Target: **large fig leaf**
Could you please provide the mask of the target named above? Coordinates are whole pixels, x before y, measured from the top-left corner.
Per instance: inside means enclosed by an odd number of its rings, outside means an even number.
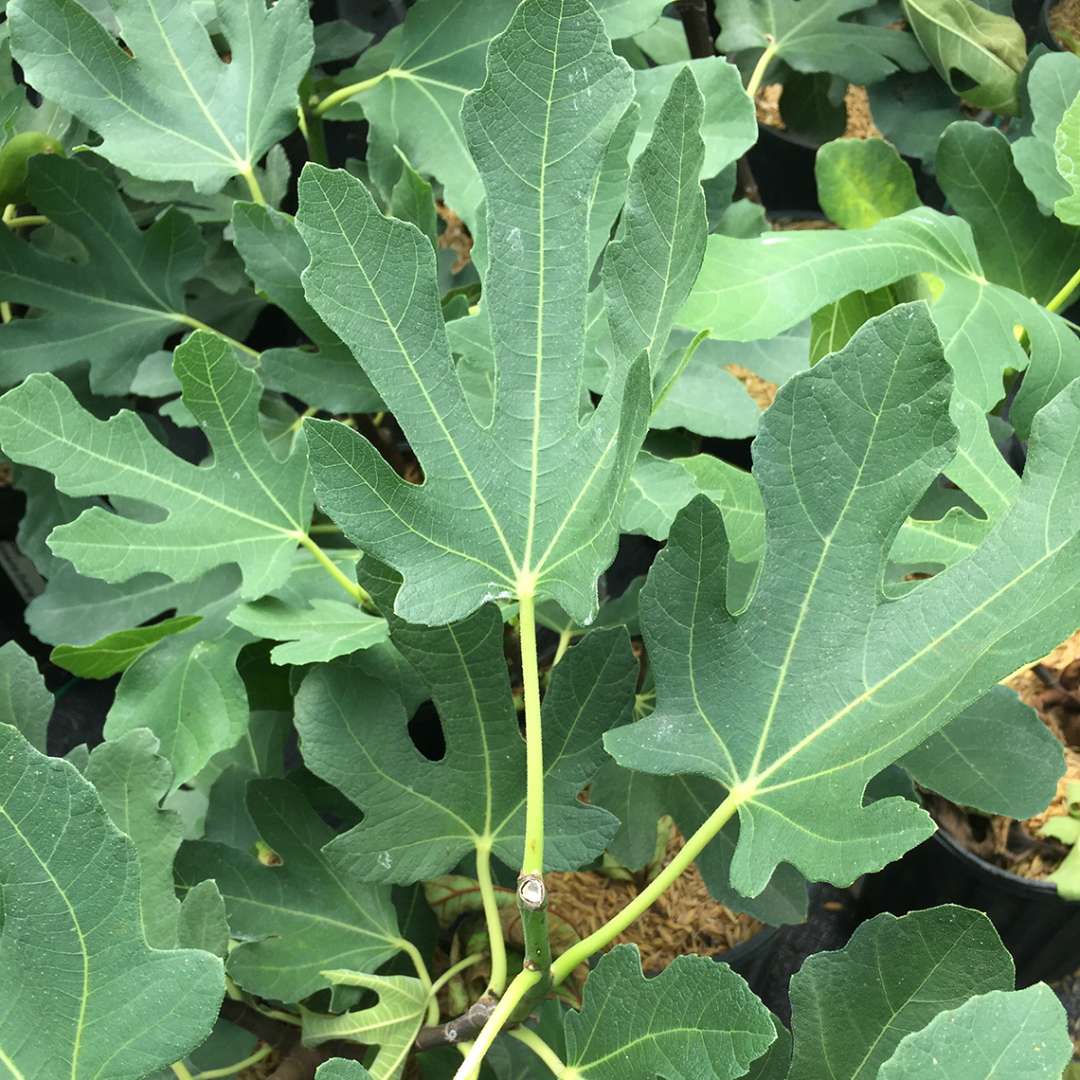
[[[1014,170],[1007,141],[999,132],[970,123],[952,124],[941,141],[937,165],[943,186],[969,220],[917,208],[864,229],[774,234],[743,240],[711,235],[700,275],[679,323],[725,339],[749,341],[772,335],[856,290],[875,290],[915,273],[933,272],[945,286],[931,309],[955,375],[958,395],[953,414],[962,436],[956,468],[963,470],[961,483],[989,513],[1010,502],[1008,469],[994,468],[991,476],[978,477],[994,459],[985,449],[989,439],[983,415],[1002,399],[1005,371],[1029,368],[1009,416],[1019,432],[1026,435],[1035,412],[1080,371],[1080,342],[1065,321],[1042,307],[1070,276],[1080,258],[1080,234],[1044,217]],[[1026,330],[1027,352],[1018,339],[1017,325]],[[1002,245],[1001,230],[1006,230],[1010,242]]]
[[[625,1077],[663,1077],[674,1080],[728,1080],[745,1075],[749,1063],[762,1055],[777,1036],[771,1016],[738,974],[708,957],[679,956],[655,978],[645,978],[636,945],[621,945],[604,956],[590,974],[585,987],[581,1012],[569,1012],[565,1019],[568,1075],[597,1080],[621,1080]]]
[[[136,227],[121,199],[101,170],[58,156],[36,156],[30,163],[30,185],[37,208],[84,247],[88,261],[73,261],[47,253],[6,227],[0,234],[0,292],[6,300],[31,306],[35,314],[0,325],[0,350],[4,357],[0,386],[13,385],[30,373],[65,368],[79,361],[89,361],[91,388],[104,395],[128,392],[140,362],[175,333],[199,324],[185,313],[184,284],[202,268],[205,244],[191,218],[171,207],[144,233]]]
[[[265,0],[231,0],[217,8],[217,26],[228,47],[228,58],[222,58],[190,0],[110,0],[106,9],[115,19],[122,44],[78,0],[13,0],[8,9],[14,54],[32,86],[96,130],[103,140],[94,150],[122,168],[149,180],[188,180],[201,192],[217,192],[233,175],[249,174],[267,149],[297,126],[298,86],[308,69],[314,47],[306,0],[282,0],[268,9]]]
[[[958,1007],[976,994],[1013,989],[1013,963],[985,914],[964,908],[945,906],[912,913],[899,919],[885,913],[861,925],[841,951],[818,953],[807,960],[791,982],[793,1056],[789,1080],[872,1080],[908,1033],[920,1031],[938,1016]]]
[[[95,506],[51,533],[50,547],[84,574],[120,583],[144,572],[158,572],[183,583],[221,565],[235,562],[243,572],[242,596],[257,597],[281,584],[289,574],[297,540],[305,533],[311,514],[310,486],[302,445],[283,461],[274,456],[259,426],[258,409],[261,387],[255,374],[240,364],[230,346],[210,333],[199,332],[177,350],[173,366],[184,388],[184,402],[205,429],[214,453],[212,465],[199,467],[185,462],[162,446],[133,414],[124,410],[106,421],[98,420],[77,403],[70,390],[52,375],[35,375],[0,398],[0,440],[8,456],[54,473],[59,488],[69,494],[123,496],[160,507],[168,514],[163,521],[139,520]]]
[[[427,761],[406,737],[407,710],[393,688],[373,679],[358,703],[348,670],[337,664],[317,668],[305,680],[296,698],[296,718],[304,760],[310,769],[342,791],[365,812],[361,824],[329,843],[328,855],[363,880],[406,884],[450,871],[470,851],[484,849],[516,869],[523,852],[525,745],[520,735],[504,657],[502,615],[489,604],[462,622],[434,628],[408,624],[392,613],[395,575],[374,568],[362,579],[389,619],[392,643],[426,682],[442,722],[446,753],[440,761]],[[576,869],[601,853],[619,823],[607,811],[581,803],[577,797],[604,760],[601,737],[608,728],[629,718],[637,669],[623,627],[590,632],[556,667],[544,701],[546,851],[549,869]]]
[[[644,357],[613,379],[600,406],[581,421],[581,393],[589,261],[587,194],[597,181],[608,140],[631,100],[630,68],[612,52],[601,21],[586,0],[568,0],[559,10],[538,0],[527,0],[489,50],[487,80],[463,106],[464,131],[486,190],[486,231],[490,252],[484,288],[495,357],[495,405],[489,426],[477,421],[453,366],[436,288],[434,252],[417,228],[382,216],[360,180],[308,164],[302,177],[298,223],[313,259],[303,278],[310,304],[352,350],[405,431],[424,471],[424,485],[408,485],[354,430],[333,421],[307,421],[310,454],[321,504],[357,545],[394,566],[405,578],[395,608],[411,622],[438,624],[462,618],[493,597],[536,594],[555,599],[572,617],[585,622],[597,611],[596,578],[614,556],[621,491],[647,424],[649,389]]]
[[[647,719],[607,734],[605,744],[622,765],[642,772],[706,774],[726,785],[738,810],[742,831],[732,864],[731,885],[749,897],[762,891],[779,862],[792,862],[807,878],[843,883],[902,854],[932,832],[930,817],[902,797],[887,798],[863,807],[863,791],[872,776],[916,746],[1010,672],[1072,632],[1079,593],[1077,515],[1070,507],[1080,458],[1080,383],[1072,383],[1035,421],[1028,464],[1018,497],[999,525],[972,554],[896,600],[887,600],[880,585],[890,546],[907,513],[947,463],[957,442],[947,411],[951,380],[928,311],[920,304],[901,306],[863,326],[844,350],[788,382],[767,414],[755,445],[755,470],[765,507],[765,553],[757,586],[746,609],[734,617],[725,606],[726,539],[719,509],[701,497],[681,513],[641,595],[642,624],[657,684],[657,711]]]
[[[915,71],[924,70],[928,62],[911,34],[880,26],[867,25],[843,17],[872,6],[873,0],[819,0],[808,6],[801,0],[716,0],[716,13],[721,26],[717,49],[730,54],[770,46],[776,56],[799,72],[828,72],[860,84],[878,81],[900,69]]]
[[[205,840],[184,845],[178,860],[177,877],[186,891],[205,879],[214,879],[225,901],[232,936],[243,940],[228,956],[228,973],[241,987],[259,996],[296,1003],[329,983],[320,973],[333,967],[372,972],[403,947],[389,889],[338,876],[320,850],[333,838],[333,832],[319,817],[296,788],[284,780],[252,780],[247,787],[247,807],[259,835],[274,855],[262,858]]]
[[[0,726],[0,899],[4,918],[0,930],[0,982],[6,990],[0,1003],[0,1064],[12,1077],[39,1080],[62,1076],[77,1080],[108,1076],[117,1080],[140,1080],[180,1059],[206,1038],[217,1018],[224,987],[223,963],[209,953],[193,950],[155,950],[146,944],[140,912],[140,875],[134,846],[108,819],[93,788],[71,764],[39,755],[12,727]]]

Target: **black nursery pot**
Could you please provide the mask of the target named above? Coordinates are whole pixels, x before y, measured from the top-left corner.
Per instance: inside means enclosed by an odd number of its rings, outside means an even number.
[[[758,142],[746,154],[763,203],[767,207],[785,207],[785,217],[800,216],[806,212],[820,215],[815,172],[816,153],[822,144],[797,133],[758,123]],[[902,155],[903,160],[911,168],[919,198],[926,205],[939,210],[944,207],[945,199],[935,178],[924,170],[920,160]]]
[[[898,915],[950,902],[986,912],[1016,962],[1018,986],[1023,987],[1039,981],[1057,979],[1080,968],[1080,903],[1061,898],[1052,883],[1024,878],[994,866],[967,850],[940,827],[934,836],[876,874],[863,880],[862,905],[867,918],[886,910]]]
[[[791,211],[820,212],[817,195],[814,165],[818,143],[790,132],[759,123],[757,143],[747,152],[747,158],[763,203],[766,207],[783,206]]]
[[[767,983],[769,973],[785,930],[783,926],[766,926],[751,938],[736,945],[730,950],[715,955],[714,959],[727,964],[744,979],[758,997],[762,997]]]

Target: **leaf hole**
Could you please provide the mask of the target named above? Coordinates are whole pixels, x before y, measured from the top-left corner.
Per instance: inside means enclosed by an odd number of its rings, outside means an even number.
[[[955,93],[962,96],[967,92],[976,88],[980,84],[965,72],[958,68],[953,67],[948,70],[948,82]]]
[[[415,747],[427,760],[435,762],[443,761],[446,751],[446,744],[441,720],[433,703],[429,700],[420,705],[408,723],[408,734]]]

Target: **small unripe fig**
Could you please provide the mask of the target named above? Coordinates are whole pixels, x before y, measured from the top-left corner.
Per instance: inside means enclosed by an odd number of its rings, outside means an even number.
[[[32,131],[16,134],[0,148],[0,205],[28,201],[26,186],[29,159],[38,154],[63,153],[62,145],[56,138],[41,132]]]

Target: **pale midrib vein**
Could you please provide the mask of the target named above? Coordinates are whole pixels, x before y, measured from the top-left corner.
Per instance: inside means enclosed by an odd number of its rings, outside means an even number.
[[[287,521],[299,532],[305,532],[303,525],[295,519],[266,484],[256,469],[252,467],[235,433],[230,416],[227,412],[219,395],[217,384],[214,378],[214,369],[216,362],[206,360],[207,382],[203,384],[211,393],[230,441],[237,455],[250,476]],[[245,392],[245,398],[250,395],[250,389]],[[192,372],[192,378],[197,377]]]
[[[874,446],[881,417],[886,409],[897,367],[895,359],[882,397],[880,410],[875,413],[862,460],[832,529],[823,539],[822,550],[809,582],[790,638],[782,661],[756,750],[749,769],[750,776],[754,778],[765,751],[793,657],[800,640],[802,628],[814,598],[819,580],[837,533],[844,524],[846,516],[856,495],[860,492],[862,477]],[[793,396],[791,427],[795,428],[795,410],[798,398]],[[906,347],[909,338],[905,337],[904,344],[897,351],[897,360],[902,349]],[[812,517],[804,505],[807,520],[812,522]],[[799,500],[803,506],[801,494]]]
[[[127,112],[141,121],[165,134],[190,144],[231,166],[236,166],[236,160],[221,153],[213,147],[173,128],[169,128],[136,109],[125,100],[108,89],[86,65],[81,58],[77,56],[47,28],[35,20],[31,20],[38,29],[56,43],[62,52],[67,54],[82,69],[85,74],[104,94],[106,98],[113,101]],[[131,64],[136,62],[118,49],[125,62]],[[29,19],[29,15],[24,10],[23,15]]]
[[[237,151],[206,105],[190,78],[175,50],[159,19],[156,6],[156,0],[151,0],[147,5],[164,45],[173,61],[174,66],[187,87],[192,98],[212,129],[232,156],[232,163],[240,169],[250,168],[250,162]],[[234,0],[234,2],[243,2],[243,0]]]
[[[46,435],[53,441],[62,445],[73,446],[85,455],[118,469],[171,488],[187,495],[198,501],[206,503],[224,512],[255,524],[271,532],[280,533],[284,536],[291,536],[291,531],[224,504],[194,489],[167,478],[105,456],[84,445],[75,443],[69,438],[59,436],[26,417],[19,417],[22,422],[41,434]]]
[[[933,639],[872,686],[863,691],[788,750],[771,765],[755,778],[760,782],[776,772],[833,726],[892,682],[967,623],[970,619],[974,618],[1045,562],[1056,555],[1074,537],[1070,537],[1053,549],[1048,551],[1018,575],[1000,588],[942,633]],[[766,787],[758,787],[755,794],[760,795],[804,782],[805,777]]]
[[[545,216],[546,177],[550,136],[550,126],[556,80],[559,68],[558,62],[562,23],[565,12],[565,0],[561,0],[554,45],[551,55],[551,72],[545,110],[545,117],[540,159],[540,172],[537,185],[538,207],[537,322],[535,344],[536,363],[534,375],[533,408],[530,454],[530,484],[526,539],[522,563],[523,573],[533,573],[531,566],[538,503],[539,459],[544,353],[545,284],[546,263],[545,254],[546,221]]]
[[[392,335],[399,354],[405,363],[432,416],[462,470],[467,481],[480,502],[492,526],[515,577],[518,572],[517,563],[498,520],[475,478],[453,436],[430,396],[398,332],[359,257],[354,242],[338,214],[338,210],[324,191],[325,202],[352,256],[354,265],[363,278],[369,294],[378,307],[384,323]]]

